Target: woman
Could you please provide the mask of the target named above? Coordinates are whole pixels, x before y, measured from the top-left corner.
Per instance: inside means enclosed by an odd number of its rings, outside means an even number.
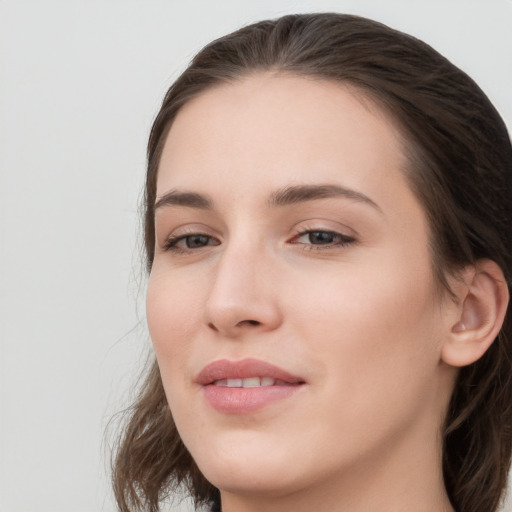
[[[511,454],[511,320],[507,310],[511,272],[512,151],[505,125],[485,95],[466,75],[424,43],[370,20],[337,14],[286,16],[247,27],[207,45],[169,90],[153,126],[149,144],[145,204],[145,238],[149,275],[147,317],[156,357],[121,441],[114,469],[114,483],[120,510],[155,510],[169,492],[185,484],[197,503],[222,511],[446,511],[468,512],[497,511],[503,493]]]

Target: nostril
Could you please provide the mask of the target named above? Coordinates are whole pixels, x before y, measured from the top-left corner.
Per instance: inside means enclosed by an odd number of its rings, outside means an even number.
[[[254,327],[262,325],[263,324],[259,321],[255,320],[243,320],[233,325],[232,323],[232,327],[237,328],[250,327]],[[225,330],[224,329],[217,326],[212,322],[208,322],[207,324],[208,328],[216,332],[220,332]]]
[[[247,325],[250,326],[257,326],[261,325],[261,322],[254,320],[245,320],[240,322],[236,325],[241,326]]]

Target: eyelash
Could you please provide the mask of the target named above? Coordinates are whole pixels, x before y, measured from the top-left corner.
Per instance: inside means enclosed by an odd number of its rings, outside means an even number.
[[[339,233],[335,231],[318,229],[304,229],[299,231],[293,240],[297,240],[306,235],[318,234],[329,235],[336,239],[338,241],[324,244],[302,244],[304,245],[303,249],[317,251],[350,246],[356,242],[355,238]],[[294,241],[293,244],[300,244],[300,242]]]
[[[169,237],[163,248],[166,251],[177,253],[189,253],[211,246],[215,246],[221,244],[211,236],[203,233],[189,233],[182,235]],[[290,243],[297,245],[302,245],[297,240],[304,236],[315,234],[329,235],[337,241],[324,244],[320,244],[306,243],[302,244],[304,250],[314,250],[314,251],[331,249],[339,247],[346,247],[356,243],[356,239],[352,237],[334,231],[317,229],[305,229],[298,232],[294,237]],[[206,245],[194,248],[190,247],[184,248],[177,246],[181,242],[194,237],[202,237],[208,239]],[[215,240],[218,243],[208,243]]]
[[[183,248],[178,246],[178,243],[194,237],[203,237],[208,239],[208,241],[215,240],[214,238],[209,235],[202,233],[187,233],[187,234],[176,236],[172,236],[168,238],[164,246],[164,250],[176,253],[187,253],[210,246],[220,245],[218,243],[212,244],[208,243],[203,246],[195,248],[189,248],[191,247]]]

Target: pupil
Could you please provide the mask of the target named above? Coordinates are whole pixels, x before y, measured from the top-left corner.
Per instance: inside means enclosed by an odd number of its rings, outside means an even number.
[[[309,234],[310,242],[313,244],[328,244],[332,243],[334,239],[334,235],[332,233],[324,232],[312,232]]]
[[[186,244],[188,248],[195,248],[202,247],[208,244],[208,237],[203,235],[196,235],[192,236],[188,236],[186,240]]]

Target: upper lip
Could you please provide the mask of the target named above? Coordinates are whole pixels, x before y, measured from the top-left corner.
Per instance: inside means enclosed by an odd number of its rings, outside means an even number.
[[[288,383],[293,384],[303,383],[305,381],[301,377],[294,375],[273,364],[257,359],[248,358],[236,361],[225,359],[217,360],[210,363],[201,370],[194,381],[202,385],[208,385],[218,380],[231,379],[243,379],[253,377],[268,377]]]

